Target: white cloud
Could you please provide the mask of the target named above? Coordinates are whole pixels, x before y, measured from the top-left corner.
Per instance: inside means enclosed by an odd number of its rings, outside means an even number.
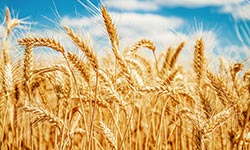
[[[139,40],[144,39],[148,39],[153,41],[157,48],[157,54],[165,52],[168,47],[177,47],[181,42],[185,41],[185,46],[180,56],[179,62],[185,66],[192,65],[194,46],[197,39],[202,36],[203,40],[205,44],[206,54],[212,57],[212,53],[214,48],[219,46],[220,42],[214,31],[195,31],[188,33],[177,33],[178,29],[183,27],[185,23],[181,18],[171,17],[166,17],[154,14],[123,13],[111,13],[111,15],[117,28],[120,39],[120,45],[121,50],[132,46]],[[110,47],[108,36],[106,32],[103,24],[100,18],[91,17],[89,18],[78,18],[80,19],[72,18],[62,18],[61,23],[63,24],[70,25],[81,30],[75,30],[79,33],[83,33],[82,36],[90,34],[93,39],[93,44],[96,48],[95,50],[99,55],[103,54],[103,50]],[[139,53],[152,59],[152,55],[151,51],[145,50],[140,50]],[[100,38],[102,40],[95,40]],[[85,24],[86,20],[88,23]],[[66,41],[63,43],[67,43]]]
[[[97,23],[99,21],[97,17],[90,17],[92,18],[88,17],[76,18],[71,18],[73,17],[70,18],[66,16],[64,17],[62,17],[60,21],[61,26],[62,25],[66,25],[68,26],[75,27],[92,26],[92,25]]]
[[[91,25],[91,22],[92,24],[94,20],[95,19],[86,17],[80,18],[70,18],[66,16],[67,17],[63,17],[60,21],[61,24],[64,25],[70,26],[72,27],[87,26]]]
[[[157,48],[157,53],[164,51],[169,47],[177,47],[181,42],[185,41],[185,46],[180,59],[183,64],[187,62],[192,61],[194,46],[198,38],[202,37],[205,44],[206,52],[207,55],[211,56],[214,48],[219,46],[220,43],[215,31],[211,30],[207,31],[200,29],[195,29],[195,31],[191,31],[188,33],[181,33],[177,31],[185,25],[185,21],[180,18],[172,17],[165,17],[153,14],[142,14],[130,13],[114,14],[113,12],[113,16],[117,16],[119,19],[116,24],[117,26],[118,32],[121,38],[121,47],[124,48],[131,46],[136,42],[144,38],[151,40],[154,42]],[[140,52],[148,56],[152,55],[150,51],[141,50]]]
[[[145,33],[145,30],[148,30],[148,32],[153,31],[158,29],[156,28],[161,28],[163,27],[167,29],[174,29],[180,27],[184,23],[182,19],[173,17],[166,17],[154,14],[148,14],[130,13],[112,13],[113,16],[119,16],[119,18],[120,18],[118,23],[125,27],[134,27],[139,29],[137,30],[143,30]]]
[[[220,47],[220,40],[214,31],[209,31],[182,33],[174,32],[185,25],[185,23],[183,19],[175,17],[166,17],[155,14],[145,13],[142,14],[130,12],[122,13],[110,13],[117,28],[120,39],[121,47],[122,50],[127,47],[131,46],[139,40],[145,38],[153,41],[157,48],[157,53],[164,51],[170,46],[176,47],[183,41],[186,43],[179,60],[182,64],[191,65],[195,42],[201,35],[205,44],[205,51],[208,56],[214,56],[213,51],[216,48]],[[242,0],[227,0],[227,2],[215,0],[173,0],[164,0],[146,1],[132,0],[124,1],[118,4],[118,0],[112,0],[104,2],[109,6],[107,7],[112,7],[129,10],[157,10],[161,5],[170,6],[199,7],[210,5],[222,6],[224,7],[223,12],[228,13],[235,11],[231,4],[239,2]],[[97,53],[101,53],[106,48],[110,46],[103,22],[100,16],[91,16],[93,17],[72,18],[66,17],[62,17],[60,21],[60,25],[65,25],[75,28],[73,29],[85,39],[89,39],[88,34],[93,40],[92,44]],[[77,49],[63,30],[58,30],[46,29],[48,30],[43,30],[36,33],[37,37],[52,37],[61,42],[67,50],[75,51]],[[222,55],[226,54],[230,57],[238,58],[239,54],[249,56],[249,49],[229,45],[228,47],[221,49],[218,53]],[[0,38],[4,31],[4,27],[0,25]],[[235,16],[240,16],[250,14],[250,13],[236,13]],[[141,50],[142,53],[147,53],[151,55],[150,51],[145,51]],[[250,8],[244,8],[245,11],[249,11]],[[39,54],[43,56],[40,50]]]
[[[219,37],[218,37],[214,31],[190,31],[190,33],[180,33],[176,32],[179,28],[183,28],[185,24],[184,20],[180,18],[174,17],[166,17],[155,14],[145,13],[140,14],[140,13],[125,12],[121,13],[114,13],[110,12],[111,16],[117,29],[120,38],[121,50],[128,47],[132,46],[139,40],[145,38],[153,41],[157,48],[157,53],[163,52],[170,46],[176,47],[183,41],[186,43],[178,61],[186,66],[191,65],[193,56],[194,47],[197,39],[202,36],[203,40],[205,44],[205,51],[208,57],[212,60],[218,60],[218,57],[212,52],[217,51],[221,55],[227,54],[227,57],[233,57],[234,54],[239,47],[233,46],[228,45],[228,47],[222,49]],[[60,19],[60,24],[69,26],[74,28],[76,32],[86,39],[86,35],[90,35],[93,40],[92,44],[95,50],[100,57],[105,49],[110,48],[109,39],[107,34],[102,20],[100,16],[93,16],[91,17],[74,18],[64,17]],[[57,31],[47,30],[37,34],[41,36],[45,34],[50,37],[53,37],[58,40],[69,50],[75,51],[77,49],[68,37],[65,32],[61,30]],[[147,56],[152,56],[151,52],[146,50],[140,50],[140,52]],[[245,48],[243,52],[247,52]],[[237,55],[240,53],[236,53]]]
[[[112,15],[117,16],[119,16],[119,19],[117,23],[118,32],[119,32],[122,38],[126,38],[129,39],[134,38],[145,37],[149,38],[153,40],[154,39],[160,38],[161,36],[165,34],[169,35],[172,34],[170,35],[174,34],[170,32],[170,30],[174,30],[179,28],[180,27],[185,23],[182,19],[173,17],[165,17],[153,14],[143,14],[129,13],[125,13],[119,14],[117,13]]]
[[[184,21],[182,19],[174,17],[164,17],[159,15],[153,14],[149,14],[127,13],[110,13],[113,19],[119,35],[121,42],[121,47],[122,49],[132,45],[139,40],[145,38],[153,41],[162,49],[171,44],[177,43],[176,37],[179,36],[172,31],[177,29],[184,25]],[[96,17],[84,18],[69,18],[65,17],[61,19],[61,24],[70,26],[78,29],[77,32],[85,34],[82,35],[90,34],[93,39],[100,39],[102,40],[97,40],[99,44],[107,44],[104,46],[108,47],[109,45],[108,37],[101,18]],[[98,46],[103,48],[103,45]],[[104,42],[102,41],[107,40]]]
[[[91,36],[100,37],[105,35],[104,32],[104,27],[102,23],[102,19],[96,16],[92,16],[94,17],[87,17],[77,18],[73,18],[65,17],[61,18],[60,23],[60,24],[66,26],[64,25],[77,29],[78,31],[78,32],[87,34],[91,34]]]
[[[105,0],[104,3],[106,5],[109,7],[116,8],[122,10],[138,10],[151,11],[158,10],[159,7],[158,4],[153,1],[146,1],[130,0]]]

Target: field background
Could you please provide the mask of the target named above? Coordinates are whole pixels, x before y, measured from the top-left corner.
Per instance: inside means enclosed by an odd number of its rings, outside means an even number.
[[[54,18],[42,16],[48,21],[55,25],[31,20],[34,14],[31,13],[31,18],[23,17],[8,7],[3,7],[2,20],[0,27],[0,117],[0,149],[115,149],[175,149],[223,149],[250,149],[250,130],[249,126],[250,104],[250,71],[249,48],[250,38],[248,9],[250,5],[248,1],[230,1],[225,2],[205,1],[187,1],[179,2],[156,0],[156,2],[131,0],[127,1],[110,1],[101,2],[75,1],[81,8],[89,12],[89,16],[79,15],[75,10],[77,17],[67,16],[61,16],[59,12],[61,5],[53,5]],[[221,20],[213,18],[212,12],[205,11],[211,8],[217,8],[222,16]],[[197,9],[204,14],[208,13],[212,16],[190,14],[185,19],[184,11],[197,12]],[[172,16],[164,16],[164,7]],[[202,16],[205,20],[195,20]],[[186,22],[191,17],[196,19]],[[178,11],[184,13],[178,16]],[[12,3],[4,1],[6,5]],[[30,12],[26,10],[24,14]]]

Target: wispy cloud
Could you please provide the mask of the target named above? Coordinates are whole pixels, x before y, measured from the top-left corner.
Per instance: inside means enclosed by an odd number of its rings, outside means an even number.
[[[164,6],[171,7],[184,7],[193,8],[211,6],[223,6],[231,4],[237,4],[244,1],[244,0],[200,0],[155,0],[153,1],[145,0],[104,0],[104,4],[105,4],[109,7],[116,8],[122,10],[128,10],[133,11],[137,10],[150,11],[155,11]]]
[[[109,7],[114,8],[119,10],[140,11],[140,10],[145,11],[158,11],[163,7],[179,7],[194,8],[198,8],[210,6],[217,6],[221,9],[217,12],[219,13],[227,13],[232,14],[234,18],[239,19],[249,19],[250,17],[250,3],[245,1],[245,0],[197,0],[156,0],[152,1],[148,0],[119,0],[121,1],[115,0],[104,0],[104,4]]]
[[[228,13],[232,14],[232,16],[236,19],[249,20],[250,18],[250,3],[246,3],[248,2],[239,4],[231,5],[226,5],[226,6],[222,8],[220,12],[224,13]]]
[[[249,48],[245,46],[229,45],[224,48],[220,49],[220,51],[218,51],[218,55],[223,56],[227,58],[234,58],[234,59],[239,61],[240,60],[245,59],[248,55],[249,57],[250,53]]]
[[[245,0],[156,0],[156,1],[159,5],[172,6],[178,6],[194,8],[194,7],[198,7],[215,6],[224,6],[224,5],[240,3],[241,2]]]
[[[226,61],[224,62],[227,62],[226,65],[229,69],[230,66],[229,65],[234,63],[237,62],[243,62],[241,61],[245,60],[244,64],[244,68],[246,69],[250,67],[250,61],[248,56],[250,56],[250,52],[249,47],[242,45],[243,46],[233,45],[229,45],[223,48],[218,48],[217,52],[214,56],[218,58],[219,57],[221,57],[225,59]],[[218,62],[217,63],[218,65]]]

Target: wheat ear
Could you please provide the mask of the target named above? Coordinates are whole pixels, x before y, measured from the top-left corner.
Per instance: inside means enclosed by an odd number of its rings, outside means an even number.
[[[230,108],[228,109],[226,109],[217,114],[211,118],[212,119],[208,121],[210,122],[207,122],[203,128],[204,133],[204,137],[206,137],[216,129],[217,126],[218,128],[218,126],[223,124],[228,118],[230,118],[232,113]]]
[[[32,45],[26,45],[25,49],[24,60],[24,77],[26,81],[26,82],[30,79],[31,75],[32,68],[33,62],[32,47]]]
[[[43,46],[51,48],[63,54],[64,54],[64,50],[65,51],[63,47],[60,43],[53,39],[49,38],[36,38],[29,37],[25,38],[18,40],[18,43],[21,45],[28,46],[26,45],[31,45],[35,47]]]
[[[158,73],[159,73],[158,66],[158,62],[157,60],[155,50],[156,52],[156,48],[154,44],[151,40],[143,39],[139,41],[134,45],[134,46],[129,49],[129,52],[134,53],[140,48],[145,47],[151,50],[152,50],[153,55],[155,60],[155,65],[157,72]]]
[[[146,73],[151,76],[153,71],[153,70],[152,66],[151,66],[149,61],[145,58],[137,54],[132,54],[131,56],[133,57],[140,62],[142,63],[140,64],[143,64],[146,69]]]
[[[64,26],[64,28],[67,33],[71,39],[82,51],[87,57],[89,60],[92,66],[93,67],[95,72],[97,72],[98,68],[98,61],[96,55],[90,46],[86,43],[85,43],[81,37],[75,33],[74,32],[72,29],[66,26]]]
[[[222,102],[222,104],[226,106],[228,105],[232,105],[236,104],[234,102],[235,98],[234,97],[230,91],[222,81],[211,72],[209,71],[207,71],[207,76],[210,81],[210,82],[212,86],[216,92],[218,96]]]
[[[3,71],[3,86],[2,84],[4,92],[6,97],[9,98],[10,98],[10,94],[11,94],[14,88],[13,85],[13,78],[12,69],[12,65],[8,63],[8,64],[5,65]]]
[[[117,60],[119,64],[122,68],[122,72],[123,72],[128,82],[131,87],[134,87],[134,83],[132,78],[131,76],[131,72],[124,58],[119,51],[119,39],[117,33],[117,32],[113,23],[112,24],[112,20],[105,7],[103,5],[102,10],[102,14],[106,28],[107,31],[110,38],[110,39],[112,45],[112,49]]]
[[[169,47],[166,52],[164,61],[162,66],[161,71],[162,76],[164,76],[166,72],[170,67],[170,64],[171,58],[173,54],[173,48],[171,47]]]
[[[194,54],[194,70],[196,74],[197,83],[198,87],[200,85],[200,81],[203,75],[204,65],[204,44],[202,38],[199,38],[196,42]]]
[[[165,80],[164,83],[164,84],[168,86],[171,82],[172,80],[173,82],[173,80],[177,74],[180,70],[180,68],[179,68],[172,70],[172,71]]]
[[[104,20],[105,25],[109,36],[110,38],[111,43],[116,45],[119,47],[119,40],[117,32],[115,27],[112,21],[111,17],[107,11],[105,7],[106,6],[102,6],[101,13],[102,11],[102,16]]]
[[[9,46],[8,41],[3,40],[2,43],[2,48],[3,58],[3,62],[5,65],[9,63],[10,63],[9,49],[8,44]]]
[[[115,137],[114,136],[113,132],[102,122],[100,122],[98,128],[99,126],[100,132],[100,134],[105,137],[112,147],[112,148],[116,150],[117,148],[117,142]]]
[[[34,115],[34,120],[32,121],[32,125],[35,126],[36,126],[40,123],[46,121],[50,121],[48,122],[52,123],[61,130],[62,128],[66,128],[67,130],[67,127],[65,123],[59,118],[47,110],[43,108],[34,106],[32,105],[28,105],[24,106],[20,109],[26,112],[28,112]]]
[[[89,71],[83,61],[81,60],[80,59],[77,55],[73,54],[70,52],[69,51],[67,56],[69,60],[73,65],[74,63],[74,65],[78,70],[81,74],[82,76],[89,85],[90,82],[90,75]]]
[[[174,54],[172,55],[171,60],[169,66],[170,64],[170,68],[173,68],[179,56],[179,55],[185,44],[183,41],[177,48]]]
[[[151,40],[143,39],[139,41],[133,46],[128,50],[133,53],[134,53],[139,49],[143,47],[145,47],[153,51],[157,50],[156,49],[155,45],[154,44]]]

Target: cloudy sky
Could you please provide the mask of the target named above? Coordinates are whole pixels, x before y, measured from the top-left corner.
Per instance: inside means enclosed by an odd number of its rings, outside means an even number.
[[[156,0],[90,0],[93,5],[85,0],[78,1],[76,0],[43,0],[39,1],[31,0],[0,0],[1,19],[4,19],[4,9],[7,5],[13,11],[16,17],[23,18],[29,17],[25,21],[32,22],[31,26],[37,33],[55,37],[67,43],[65,38],[65,33],[59,29],[60,25],[66,25],[71,27],[78,31],[84,37],[91,37],[98,52],[100,52],[104,45],[108,47],[107,37],[98,8],[103,4],[107,7],[113,19],[119,33],[122,48],[132,45],[138,40],[145,38],[149,39],[155,42],[159,52],[166,50],[170,46],[177,46],[180,42],[185,41],[186,43],[185,49],[187,54],[191,52],[198,37],[202,36],[205,42],[205,47],[209,53],[224,55],[231,57],[235,57],[246,58],[250,53],[249,47],[250,43],[250,28],[250,2],[246,0]],[[0,26],[0,32],[4,29]]]

